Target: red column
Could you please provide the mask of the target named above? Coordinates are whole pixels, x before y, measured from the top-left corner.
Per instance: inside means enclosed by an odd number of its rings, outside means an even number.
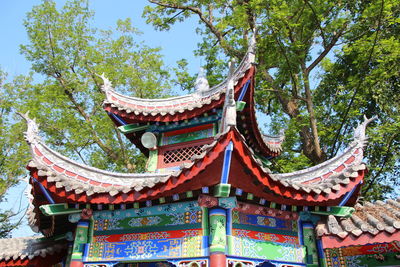
[[[214,253],[210,255],[210,267],[226,267],[226,255],[222,253]]]
[[[71,267],[83,267],[84,265],[82,261],[71,261],[70,266]]]

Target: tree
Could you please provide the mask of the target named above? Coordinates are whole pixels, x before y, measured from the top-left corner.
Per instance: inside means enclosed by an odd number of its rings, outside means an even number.
[[[73,0],[67,2],[62,9],[57,9],[54,1],[44,1],[28,13],[24,23],[29,37],[29,43],[21,46],[21,51],[32,64],[32,70],[41,76],[42,82],[34,82],[34,76],[28,77],[31,81],[28,86],[15,86],[13,107],[23,112],[27,111],[40,122],[42,130],[48,143],[64,154],[90,165],[105,169],[120,171],[139,171],[143,169],[143,158],[138,155],[132,144],[123,137],[102,109],[102,103],[106,96],[101,89],[102,81],[97,75],[103,73],[124,93],[144,98],[169,94],[168,73],[164,68],[158,48],[151,48],[134,40],[139,33],[132,25],[130,20],[119,20],[115,30],[99,30],[89,26],[94,13],[89,10],[87,0]]]
[[[364,114],[368,116],[378,115],[379,119],[370,132],[373,141],[366,154],[371,170],[364,193],[365,197],[378,198],[391,191],[394,187],[378,185],[380,181],[394,177],[399,170],[399,104],[393,96],[398,96],[399,88],[398,78],[400,45],[398,40],[400,4],[396,1],[343,1],[297,0],[293,1],[275,0],[270,1],[252,0],[212,1],[206,0],[149,0],[153,5],[147,6],[143,14],[154,27],[160,30],[168,30],[174,23],[179,22],[190,16],[195,16],[200,20],[197,32],[204,37],[196,52],[206,58],[206,68],[213,83],[221,72],[221,58],[231,57],[240,59],[246,50],[247,42],[250,34],[255,34],[257,42],[257,84],[256,99],[260,110],[271,116],[271,130],[276,132],[282,128],[286,129],[285,154],[274,163],[274,171],[285,172],[317,164],[335,155],[342,150],[352,133],[352,129]]]
[[[15,140],[23,141],[22,134],[22,130],[19,126],[14,124],[11,115],[14,99],[11,86],[6,81],[7,74],[0,69],[0,153],[0,201],[5,201],[5,194],[6,190],[20,181],[17,179],[23,175],[23,169],[18,163],[26,159],[24,151],[27,147],[21,142],[15,142]],[[14,212],[10,210],[0,210],[0,238],[4,238],[9,236],[11,231],[21,223],[21,220],[14,221],[21,210],[17,212]]]
[[[88,9],[88,0],[68,0],[63,8],[57,8],[55,2],[46,0],[29,12],[24,23],[28,35],[29,43],[21,46],[21,52],[32,64],[32,72],[26,76],[21,75],[8,80],[5,73],[0,70],[0,197],[4,201],[4,194],[7,189],[15,184],[26,174],[25,165],[30,159],[29,148],[23,138],[23,133],[26,129],[26,124],[14,113],[30,111],[30,118],[35,118],[40,125],[41,133],[47,144],[61,153],[85,164],[112,171],[131,172],[144,170],[144,159],[130,142],[121,135],[102,108],[102,103],[106,96],[101,89],[102,81],[97,75],[104,73],[123,93],[146,98],[168,94],[170,87],[168,79],[170,74],[165,70],[159,48],[151,48],[134,40],[141,33],[131,25],[130,19],[118,21],[115,30],[100,30],[90,26],[94,13]],[[15,226],[9,219],[15,215],[10,211],[1,211],[0,216],[0,237],[6,237]]]

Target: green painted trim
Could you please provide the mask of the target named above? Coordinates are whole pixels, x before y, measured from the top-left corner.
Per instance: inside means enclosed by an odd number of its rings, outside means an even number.
[[[256,158],[260,160],[262,162],[263,166],[267,167],[271,165],[272,165],[271,161],[270,161],[264,157],[256,154],[254,154]]]
[[[187,199],[188,198],[192,198],[193,196],[193,192],[191,191],[187,191],[186,194]]]
[[[158,159],[158,150],[149,150],[149,157],[146,166],[146,170],[149,172],[153,172],[157,169]]]
[[[306,260],[307,266],[313,267],[314,266],[318,266],[319,259],[318,254],[314,229],[315,228],[307,228],[303,227],[302,232],[303,230],[304,244],[306,248]]]
[[[88,243],[92,243],[93,242],[94,226],[94,221],[95,221],[92,216],[90,219],[89,228],[89,230]]]
[[[309,213],[320,215],[334,215],[334,216],[347,218],[351,216],[355,210],[353,207],[341,206],[343,207],[337,206],[331,206],[333,207],[329,207],[329,211],[313,211]]]
[[[139,131],[145,130],[150,127],[149,125],[145,125],[129,124],[130,125],[126,125],[120,126],[118,127],[119,131],[124,134],[127,134]]]
[[[228,197],[230,193],[231,185],[229,184],[219,184],[214,187],[214,196],[217,197]]]
[[[237,101],[236,104],[236,110],[239,111],[243,111],[244,107],[245,109],[246,103],[247,102],[241,101]]]
[[[68,214],[79,213],[83,210],[82,209],[70,208],[69,208],[67,203],[61,203],[57,204],[53,204],[41,205],[39,208],[44,215],[47,216],[52,216]]]
[[[75,234],[74,242],[73,246],[71,259],[78,260],[82,260],[83,256],[83,244],[87,243],[88,241],[88,236],[89,228],[84,226],[80,226],[78,221],[78,223]]]
[[[173,225],[160,226],[152,227],[142,227],[126,229],[112,230],[94,231],[94,236],[103,235],[114,235],[118,234],[139,233],[155,232],[164,231],[182,230],[193,229],[197,229],[202,228],[202,223],[197,223],[193,224]]]
[[[202,223],[203,235],[205,236],[209,236],[209,223],[208,208],[204,207],[202,207],[202,215],[203,215],[202,219]]]
[[[209,249],[210,253],[217,253],[215,252],[225,253],[226,251],[226,213],[225,215],[219,214],[212,214],[212,209],[209,215],[210,223]],[[218,208],[214,210],[223,211],[225,210],[221,209]]]
[[[178,130],[201,125],[205,124],[214,123],[220,119],[220,115],[213,115],[211,116],[202,117],[195,119],[191,119],[190,121],[181,123],[177,125],[175,124],[171,124],[167,123],[164,125],[156,125],[154,124],[149,127],[146,131],[151,132],[158,132],[162,133],[164,132]]]
[[[227,235],[227,247],[228,255],[234,255],[234,237],[230,235]]]
[[[294,236],[298,236],[298,232],[271,228],[262,227],[258,226],[250,225],[239,224],[233,223],[232,228],[234,229],[238,229],[247,230],[256,231],[264,233],[280,234],[285,235]]]

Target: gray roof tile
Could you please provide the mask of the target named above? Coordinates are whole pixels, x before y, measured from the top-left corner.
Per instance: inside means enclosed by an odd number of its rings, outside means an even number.
[[[370,234],[374,236],[382,232],[390,234],[396,233],[400,228],[400,218],[396,216],[400,211],[400,201],[388,200],[386,202],[380,201],[373,203],[366,202],[364,205],[358,204],[354,207],[355,211],[350,218],[346,218],[336,217],[332,215],[329,215],[325,222],[320,222],[317,227],[316,231],[318,236],[338,236],[342,238],[351,235],[357,237],[363,234]],[[338,234],[342,232],[345,234]]]
[[[7,261],[11,259],[16,260],[20,259],[22,260],[27,258],[32,259],[38,256],[44,257],[47,255],[51,255],[67,248],[66,240],[52,241],[54,240],[48,240],[42,237],[34,236],[33,237],[15,238],[4,239],[0,239],[0,260],[4,260]]]

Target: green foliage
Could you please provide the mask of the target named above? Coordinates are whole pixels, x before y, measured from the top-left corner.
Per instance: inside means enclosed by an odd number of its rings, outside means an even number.
[[[26,129],[25,123],[15,115],[16,111],[25,112],[30,111],[30,117],[36,119],[40,126],[42,136],[51,147],[63,154],[83,163],[107,170],[126,172],[144,172],[145,159],[126,138],[121,135],[102,108],[102,103],[106,96],[101,89],[102,81],[97,75],[103,73],[117,86],[117,90],[123,93],[146,98],[159,97],[169,93],[170,86],[168,82],[169,74],[165,68],[158,48],[151,48],[135,40],[139,32],[128,19],[118,21],[115,28],[111,30],[99,30],[91,26],[93,14],[88,7],[88,2],[84,0],[72,0],[66,2],[64,7],[58,8],[54,1],[44,1],[29,12],[24,23],[27,31],[29,42],[21,47],[21,53],[32,63],[32,73],[25,76],[17,76],[12,79],[6,79],[7,75],[0,70],[0,198],[4,198],[4,194],[9,187],[15,185],[26,172],[25,165],[30,159],[29,148],[23,138],[23,133]],[[2,211],[0,215],[0,237],[5,237],[15,225],[9,220],[15,215],[10,211]]]
[[[195,0],[148,0],[155,5],[147,6],[143,14],[156,29],[167,30],[175,23],[180,22],[191,15],[199,19],[197,33],[203,36],[203,42],[199,43],[197,54],[205,57],[207,71],[214,83],[220,78],[228,57],[241,59],[246,49],[249,37],[256,28],[257,52],[257,72],[256,99],[259,109],[270,116],[272,122],[268,126],[270,131],[276,133],[285,128],[286,140],[284,146],[285,153],[274,164],[273,169],[278,172],[287,172],[317,164],[340,153],[351,140],[354,128],[365,113],[369,117],[377,114],[380,118],[369,128],[370,144],[365,154],[370,170],[363,193],[366,198],[379,198],[392,191],[400,183],[395,179],[399,171],[399,99],[400,47],[398,38],[400,5],[398,1],[349,1],[298,0],[294,1],[274,0],[270,1],[258,0],[220,1]]]
[[[42,82],[34,82],[32,77],[28,77],[29,82],[24,86],[16,78],[12,94],[15,98],[12,108],[24,112],[30,110],[30,116],[37,119],[48,143],[63,154],[99,168],[117,171],[142,171],[144,160],[126,138],[122,137],[101,107],[105,97],[101,89],[102,82],[97,75],[103,73],[116,85],[118,90],[123,93],[146,98],[169,94],[168,73],[164,68],[158,48],[151,48],[141,43],[136,42],[135,38],[139,33],[129,19],[118,21],[115,30],[97,30],[90,25],[94,13],[89,10],[87,1],[76,0],[67,2],[63,8],[58,9],[53,1],[44,1],[28,13],[24,23],[29,37],[29,43],[21,46],[21,51],[32,64],[34,72],[41,75]]]

